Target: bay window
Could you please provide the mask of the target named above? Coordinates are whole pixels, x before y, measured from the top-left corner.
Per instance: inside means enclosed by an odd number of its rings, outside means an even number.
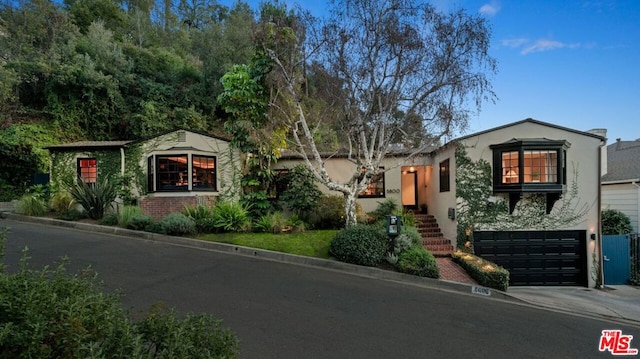
[[[149,192],[160,191],[166,191],[217,190],[216,169],[216,157],[210,156],[204,156],[193,154],[157,154],[149,157],[147,162],[148,184],[148,188]]]

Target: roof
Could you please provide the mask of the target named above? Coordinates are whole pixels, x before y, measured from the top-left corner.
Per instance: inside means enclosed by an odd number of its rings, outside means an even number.
[[[412,155],[416,156],[419,155],[429,155],[436,147],[428,147],[423,150],[418,152],[407,149],[390,150],[386,153],[386,157],[404,157]],[[350,154],[349,150],[344,148],[342,148],[333,152],[320,152],[320,157],[324,159],[329,158],[349,158]],[[297,151],[288,149],[283,149],[281,153],[279,160],[292,160],[301,159],[302,155]],[[311,153],[307,153],[308,157],[313,157]],[[353,157],[353,152],[351,154]]]
[[[132,143],[146,141],[174,132],[181,131],[185,131],[212,138],[218,139],[223,141],[230,142],[230,139],[219,135],[183,129],[176,129],[167,131],[155,136],[143,139],[137,140],[106,141],[82,141],[64,144],[54,145],[44,147],[45,149],[54,150],[71,150],[94,149],[114,149],[123,148]]]
[[[633,141],[621,141],[619,140],[607,146],[607,173],[602,178],[602,182],[623,181],[628,180],[629,182],[640,180],[640,139]]]
[[[54,150],[86,149],[106,149],[111,148],[115,149],[119,148],[123,148],[135,141],[131,140],[125,140],[123,141],[82,141],[64,144],[54,145],[44,147],[45,149]]]
[[[592,133],[573,129],[549,123],[529,118],[523,120],[507,124],[502,126],[496,127],[482,131],[460,137],[452,140],[451,142],[456,142],[487,133],[506,128],[523,124],[524,123],[531,123],[539,125],[562,130],[582,135],[599,139],[604,141],[605,138],[597,134]]]

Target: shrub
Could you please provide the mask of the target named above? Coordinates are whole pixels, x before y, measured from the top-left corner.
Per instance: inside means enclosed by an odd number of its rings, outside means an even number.
[[[50,206],[52,210],[59,213],[63,213],[72,210],[75,206],[75,202],[73,198],[69,192],[63,191],[59,191],[52,196],[50,202]]]
[[[452,258],[473,278],[482,286],[488,287],[504,291],[508,290],[509,280],[509,271],[506,269],[491,262],[485,260],[472,254],[457,251],[452,254]]]
[[[396,214],[398,207],[397,201],[393,198],[388,198],[383,201],[379,202],[375,210],[370,213],[374,220],[381,220],[386,218],[386,216]]]
[[[196,221],[213,217],[214,207],[206,205],[201,204],[197,205],[185,205],[184,209],[182,213],[186,216],[191,218]]]
[[[178,236],[194,234],[196,231],[196,226],[194,221],[190,218],[186,216],[181,213],[172,213],[165,216],[160,223],[160,227],[161,233]]]
[[[396,237],[394,241],[395,245],[394,244],[393,252],[397,255],[410,249],[415,245],[413,241],[407,234],[403,233]]]
[[[145,230],[151,226],[154,222],[151,216],[143,214],[138,214],[133,216],[127,221],[126,226],[127,229],[138,230]]]
[[[152,357],[171,358],[236,358],[238,351],[238,341],[235,335],[229,330],[221,327],[221,321],[216,319],[209,315],[187,315],[182,319],[178,319],[173,310],[166,310],[159,306],[155,306],[136,327],[142,335],[143,340],[150,346],[150,352],[156,354]]]
[[[284,216],[281,212],[274,212],[260,217],[259,219],[252,224],[252,229],[256,232],[260,232],[281,233],[283,230],[286,224]]]
[[[125,228],[129,228],[128,225],[130,220],[134,217],[143,215],[141,207],[130,205],[124,205],[118,215],[118,225]]]
[[[196,227],[197,232],[202,233],[211,233],[216,231],[216,229],[213,217],[214,215],[214,207],[207,205],[200,204],[194,206],[186,205],[182,213],[186,216],[191,218],[195,221]]]
[[[286,184],[286,189],[280,194],[279,201],[289,210],[299,216],[308,216],[311,211],[316,205],[318,201],[321,197],[322,193],[318,188],[314,177],[310,170],[305,165],[297,165],[286,174],[281,180]]]
[[[17,213],[28,216],[41,216],[45,214],[47,209],[46,208],[44,201],[39,198],[35,195],[31,194],[24,194],[20,199],[17,204],[16,211]]]
[[[105,215],[104,215],[102,219],[99,220],[98,224],[108,226],[113,226],[117,225],[119,221],[119,217],[118,214],[114,213],[109,213]]]
[[[305,223],[301,218],[294,214],[286,220],[286,226],[290,228],[292,233],[298,233],[303,232],[306,230]]]
[[[218,231],[237,232],[247,231],[250,227],[251,224],[249,212],[243,205],[238,202],[224,201],[216,204],[214,208],[213,218],[213,225]]]
[[[343,196],[337,195],[326,195],[321,197],[311,213],[310,213],[308,221],[312,229],[339,229],[344,228],[345,222],[345,201]],[[356,214],[358,222],[360,223],[364,222],[366,215],[360,204],[356,202]]]
[[[410,238],[413,245],[417,245],[421,246],[422,244],[422,236],[419,232],[417,228],[413,226],[404,226],[400,232]]]
[[[415,246],[410,249],[401,253],[398,258],[396,266],[399,271],[405,273],[424,277],[435,278],[439,278],[439,269],[435,258],[432,253],[431,253],[421,246]]]
[[[630,220],[628,216],[622,212],[618,210],[606,209],[608,210],[603,210],[601,214],[603,235],[628,234],[633,232],[633,228],[631,225]]]
[[[29,270],[25,251],[19,270],[14,274],[5,273],[3,263],[0,270],[0,311],[3,325],[0,334],[0,357],[5,358],[209,358],[233,358],[237,356],[238,340],[230,330],[221,327],[221,322],[209,315],[187,316],[183,319],[178,319],[173,310],[162,313],[152,309],[139,323],[130,319],[121,304],[119,296],[102,293],[98,288],[96,274],[87,271],[74,275],[66,274],[65,262],[54,269],[46,267],[41,270]],[[0,252],[7,235],[0,228]]]
[[[105,210],[111,206],[117,195],[117,187],[105,177],[106,178],[101,181],[91,184],[89,184],[79,180],[76,184],[68,185],[68,190],[75,200],[83,207],[90,219],[100,219],[104,216]]]
[[[330,244],[330,254],[334,256],[339,260],[344,262],[367,266],[375,266],[381,262],[387,250],[388,242],[386,234],[377,227],[364,224],[359,224],[339,231]]]

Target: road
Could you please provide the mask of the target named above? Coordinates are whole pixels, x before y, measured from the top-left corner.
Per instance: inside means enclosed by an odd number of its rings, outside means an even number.
[[[165,244],[144,240],[6,220],[0,220],[0,226],[10,226],[5,262],[14,270],[24,247],[28,245],[32,268],[57,263],[63,255],[70,258],[69,270],[73,272],[91,265],[100,275],[107,291],[121,290],[124,305],[135,313],[149,308],[152,304],[160,302],[175,308],[181,313],[212,313],[237,334],[240,340],[241,358],[591,358],[611,357],[610,353],[599,353],[598,346],[601,330],[617,329],[640,338],[640,329],[589,318],[550,311],[484,297],[436,290],[394,282],[361,277],[323,269],[286,264],[256,258]],[[634,340],[632,347],[640,347],[640,339]]]

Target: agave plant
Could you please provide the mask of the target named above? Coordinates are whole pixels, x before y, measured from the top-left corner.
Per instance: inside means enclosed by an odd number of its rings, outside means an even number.
[[[79,204],[83,207],[90,219],[100,219],[104,216],[105,210],[111,206],[117,195],[118,190],[116,185],[105,178],[104,180],[93,183],[86,183],[83,181],[79,181],[76,183],[69,186],[68,191]]]

